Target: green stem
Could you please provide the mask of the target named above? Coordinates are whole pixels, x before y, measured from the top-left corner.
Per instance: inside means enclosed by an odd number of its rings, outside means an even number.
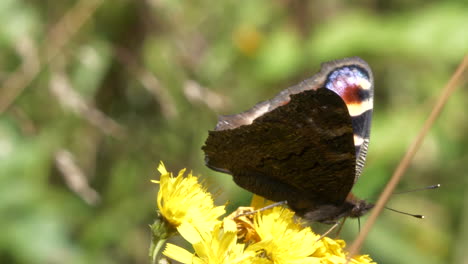
[[[150,225],[152,235],[150,248],[149,252],[149,256],[152,264],[156,264],[161,258],[161,251],[168,238],[174,235],[177,231],[166,221],[165,221],[163,217],[158,212],[158,216],[155,221],[152,225]]]
[[[150,254],[149,254],[151,258],[152,264],[157,264],[159,258],[157,257],[160,256],[160,251],[163,246],[167,240],[168,239],[156,239],[158,240],[152,239],[150,250]]]

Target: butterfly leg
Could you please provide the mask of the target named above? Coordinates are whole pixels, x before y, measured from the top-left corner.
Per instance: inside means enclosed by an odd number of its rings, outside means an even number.
[[[234,218],[237,218],[243,216],[252,215],[258,213],[256,212],[261,212],[275,207],[278,206],[286,205],[287,203],[287,201],[280,201],[266,206],[255,210],[243,213],[235,216]]]
[[[347,218],[348,217],[344,217],[342,221],[338,221],[333,224],[328,230],[317,239],[317,241],[321,240],[322,238],[326,236],[330,233],[336,228],[338,227],[336,234],[337,237],[340,233],[345,222]]]

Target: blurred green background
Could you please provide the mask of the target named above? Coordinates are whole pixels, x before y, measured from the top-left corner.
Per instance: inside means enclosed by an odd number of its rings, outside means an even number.
[[[213,128],[218,114],[237,114],[316,73],[321,62],[351,56],[360,56],[373,67],[376,93],[371,145],[366,168],[354,190],[358,196],[374,201],[386,183],[400,159],[427,117],[440,91],[468,50],[468,4],[467,0],[449,1],[404,0],[322,1],[279,0],[220,1],[132,0],[124,1],[72,0],[0,0],[0,263],[146,263],[150,236],[148,225],[155,219],[157,185],[149,182],[158,177],[156,166],[161,159],[172,172],[186,167],[203,176],[212,191],[220,193],[217,204],[230,200],[230,210],[239,205],[248,205],[250,196],[232,183],[231,177],[211,171],[204,166],[201,148],[209,130]],[[467,263],[468,233],[468,137],[467,92],[465,84],[450,100],[398,188],[404,190],[440,183],[441,189],[394,196],[388,206],[404,211],[426,215],[426,219],[420,220],[386,211],[379,218],[362,251],[380,263]],[[343,234],[349,244],[358,233],[357,221],[347,221]]]

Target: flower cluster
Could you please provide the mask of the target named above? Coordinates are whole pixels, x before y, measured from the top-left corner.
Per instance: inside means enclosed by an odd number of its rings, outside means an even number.
[[[220,219],[225,212],[225,206],[215,206],[211,194],[199,183],[197,178],[190,173],[184,177],[185,170],[180,171],[176,177],[169,173],[161,162],[158,169],[161,174],[159,191],[157,201],[160,215],[169,228],[176,230],[194,248],[192,252],[171,243],[167,244],[162,254],[169,258],[182,263],[206,264],[237,263],[255,263],[262,264],[273,263],[277,264],[296,263],[327,263],[331,264],[347,262],[344,241],[323,237],[312,232],[311,227],[305,227],[297,221],[293,211],[279,206],[253,214],[244,214],[245,210],[254,210],[250,208],[242,208],[221,220]],[[361,255],[349,259],[349,263],[373,263],[369,256]],[[158,250],[150,252],[154,260]]]

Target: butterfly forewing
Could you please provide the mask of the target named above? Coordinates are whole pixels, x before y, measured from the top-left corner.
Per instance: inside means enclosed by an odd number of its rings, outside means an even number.
[[[343,203],[360,173],[366,156],[372,108],[373,85],[372,74],[367,64],[358,57],[324,63],[319,73],[295,86],[286,89],[270,100],[259,103],[251,109],[240,114],[220,117],[215,131],[210,131],[204,148],[207,166],[215,170],[231,174],[238,185],[252,192],[274,201],[287,200],[289,205],[297,211],[314,209],[327,204],[339,205]]]

